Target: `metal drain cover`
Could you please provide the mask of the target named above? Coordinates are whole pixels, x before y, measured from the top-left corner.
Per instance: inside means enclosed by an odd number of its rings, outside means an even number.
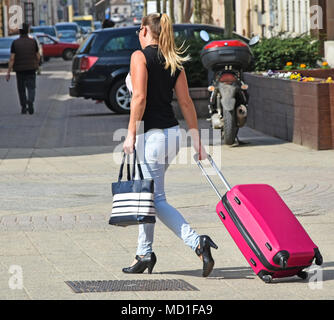
[[[115,281],[76,281],[74,282],[70,281],[64,282],[76,293],[98,293],[113,292],[136,291],[199,291],[198,289],[183,280],[121,280]]]

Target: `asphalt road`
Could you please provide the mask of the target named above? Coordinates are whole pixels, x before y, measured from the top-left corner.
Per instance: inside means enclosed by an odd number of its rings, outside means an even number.
[[[113,144],[113,133],[120,128],[127,128],[128,116],[114,114],[102,103],[97,105],[94,101],[69,97],[68,90],[71,80],[71,62],[66,62],[61,59],[51,59],[50,62],[44,64],[42,74],[37,77],[37,90],[35,106],[36,111],[34,115],[21,115],[19,102],[16,87],[16,78],[14,73],[9,83],[5,81],[4,74],[0,74],[0,137],[0,148],[30,148],[41,149],[88,146],[109,146]]]
[[[104,103],[97,103],[92,100],[86,100],[82,98],[73,98],[69,96],[69,88],[72,76],[71,69],[71,63],[60,58],[51,60],[43,65],[42,73],[37,78],[37,85],[35,107],[35,112],[33,116],[20,114],[21,109],[17,93],[15,72],[8,84],[5,80],[5,73],[0,71],[0,145],[0,149],[24,148],[41,149],[83,147],[110,147],[110,152],[120,146],[120,140],[124,140],[129,119],[128,115],[115,114],[106,107]],[[221,144],[220,133],[216,132],[217,140],[213,141],[213,136],[209,137],[211,144]],[[204,119],[200,119],[200,128],[209,128],[210,124]],[[241,137],[248,137],[247,131],[241,130]],[[185,121],[180,121],[181,127],[186,128]],[[189,146],[190,141],[186,142]]]

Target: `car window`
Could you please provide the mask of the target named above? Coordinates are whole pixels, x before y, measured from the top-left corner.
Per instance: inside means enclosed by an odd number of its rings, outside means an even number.
[[[214,30],[202,29],[209,33],[210,41],[220,40],[224,40],[227,39],[224,34],[224,31],[216,30]],[[250,41],[240,35],[233,33],[232,39],[235,39],[243,41],[247,43]],[[201,30],[194,30],[193,34],[194,36],[197,40],[201,40],[200,34]]]
[[[43,32],[48,34],[52,36],[56,36],[56,34],[55,29],[51,28],[45,28],[45,30],[43,30]]]
[[[41,32],[39,33],[44,33],[48,34],[52,36],[56,36],[56,32],[55,32],[54,28],[40,27],[32,27],[31,30],[31,32],[36,33]]]
[[[211,30],[204,30],[209,34],[210,40],[211,41],[217,40],[221,40],[224,39],[224,33],[222,32]],[[197,40],[201,40],[200,34],[201,30],[195,30],[193,34],[196,39]]]
[[[123,53],[131,52],[139,48],[139,42],[138,37],[134,34],[129,34],[125,35],[115,36],[110,39],[107,40],[102,48],[101,53],[103,54],[116,53],[122,54]]]
[[[67,38],[76,37],[76,32],[72,30],[65,30],[61,32],[61,37]]]
[[[91,50],[94,45],[95,41],[97,37],[96,34],[91,34],[85,39],[78,50],[78,53],[81,54],[89,54]]]
[[[69,25],[64,25],[60,26],[56,26],[56,28],[59,32],[63,32],[69,30],[74,30],[72,31],[77,32],[79,31],[77,26]]]
[[[184,30],[176,30],[175,29],[174,34],[175,39],[182,38],[182,39],[186,38],[186,31]]]
[[[9,49],[11,47],[13,40],[11,39],[0,39],[0,49]]]
[[[48,45],[49,44],[53,44],[56,42],[50,38],[45,36],[40,36],[42,37],[38,37],[39,42],[42,44]]]

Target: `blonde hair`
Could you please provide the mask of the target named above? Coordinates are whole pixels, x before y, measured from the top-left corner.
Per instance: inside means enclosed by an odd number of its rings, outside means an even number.
[[[175,74],[177,70],[183,70],[183,63],[184,63],[190,60],[190,58],[188,55],[184,57],[182,55],[186,52],[187,48],[182,50],[184,43],[178,48],[175,43],[173,28],[171,20],[167,14],[154,13],[156,14],[151,14],[143,18],[143,26],[147,26],[150,28],[153,38],[158,41],[159,45],[158,49],[160,54],[165,58],[165,70],[171,68],[171,75]]]

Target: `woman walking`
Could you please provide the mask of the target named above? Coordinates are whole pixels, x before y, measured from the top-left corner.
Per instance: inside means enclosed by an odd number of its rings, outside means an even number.
[[[208,236],[201,236],[196,233],[178,211],[167,203],[164,187],[165,174],[171,161],[177,156],[180,148],[180,129],[179,124],[175,117],[171,104],[174,90],[191,134],[195,150],[199,155],[200,160],[205,160],[207,156],[206,152],[200,141],[197,116],[193,102],[189,95],[188,85],[185,72],[182,64],[190,58],[181,57],[181,53],[175,44],[172,23],[167,14],[151,14],[143,18],[138,34],[142,50],[135,51],[131,58],[131,74],[133,95],[131,105],[131,111],[128,134],[123,147],[126,154],[132,154],[135,148],[143,160],[142,167],[143,174],[145,178],[154,180],[155,192],[155,206],[158,218],[192,249],[203,260],[203,277],[209,276],[215,264],[211,254],[211,248],[219,249]],[[135,260],[131,266],[123,269],[123,273],[142,273],[147,269],[151,274],[158,259],[152,249],[154,237],[155,224],[145,224],[139,226],[139,233],[137,255]],[[143,122],[145,133],[137,136],[137,122]]]

